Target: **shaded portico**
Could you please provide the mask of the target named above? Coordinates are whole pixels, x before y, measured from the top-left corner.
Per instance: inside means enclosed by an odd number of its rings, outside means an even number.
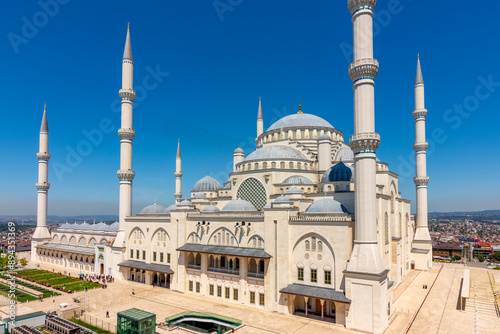
[[[279,292],[288,296],[288,308],[290,314],[303,313],[307,317],[314,315],[321,317],[321,320],[328,320],[340,324],[345,324],[345,317],[346,309],[351,302],[345,295],[343,292],[334,289],[294,283],[279,291]]]
[[[123,270],[124,277],[129,280],[162,287],[170,288],[170,284],[172,280],[173,271],[169,265],[156,264],[152,264],[139,261],[128,260],[118,264],[121,268],[126,268],[129,270]]]

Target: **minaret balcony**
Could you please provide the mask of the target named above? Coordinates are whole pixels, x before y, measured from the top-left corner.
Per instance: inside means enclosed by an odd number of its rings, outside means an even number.
[[[45,182],[43,183],[36,183],[36,187],[38,190],[45,191],[49,190],[50,186],[50,184]]]
[[[119,95],[122,100],[127,100],[134,101],[136,97],[136,94],[134,90],[130,89],[120,89],[119,91]]]
[[[374,133],[359,133],[355,134],[350,137],[350,146],[354,153],[371,152],[375,152],[379,145],[380,141],[380,134],[372,132]]]
[[[349,0],[348,3],[348,7],[349,11],[352,15],[357,11],[361,9],[369,9],[373,10],[376,6],[377,0]]]
[[[176,172],[174,173],[175,177],[180,177],[178,178],[182,177],[183,173],[181,172]]]
[[[124,181],[129,181],[133,180],[135,176],[135,172],[131,170],[118,170],[117,173],[119,180]]]
[[[134,139],[135,135],[135,130],[130,128],[122,129],[121,127],[118,131],[118,136],[119,134],[120,139],[130,139],[130,140]]]
[[[429,181],[429,177],[427,176],[423,176],[425,177],[416,177],[414,178],[414,182],[417,186],[422,185],[427,185]]]
[[[416,109],[418,110],[414,110],[412,114],[415,119],[425,117],[427,114],[427,109]]]
[[[355,82],[361,79],[370,79],[374,80],[378,73],[379,65],[378,60],[371,58],[363,58],[356,60],[350,64],[349,69],[349,74],[351,81]]]
[[[415,143],[413,146],[414,150],[417,151],[423,151],[427,150],[428,146],[428,143],[427,142],[424,142],[420,143]]]
[[[37,153],[37,156],[38,160],[49,160],[51,156],[49,153]]]

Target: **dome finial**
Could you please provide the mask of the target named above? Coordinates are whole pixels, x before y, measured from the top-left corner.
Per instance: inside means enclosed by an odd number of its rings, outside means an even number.
[[[156,203],[156,199],[154,199],[154,205],[158,205]]]
[[[297,113],[299,114],[303,114],[303,112],[301,110],[301,101],[299,98],[299,109]]]

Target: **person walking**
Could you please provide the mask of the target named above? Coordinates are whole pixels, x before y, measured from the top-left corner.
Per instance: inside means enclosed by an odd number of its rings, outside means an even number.
[[[135,295],[135,291],[136,290],[132,289],[132,295]]]

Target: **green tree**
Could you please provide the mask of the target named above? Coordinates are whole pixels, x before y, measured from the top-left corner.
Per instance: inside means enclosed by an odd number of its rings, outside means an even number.
[[[19,261],[19,262],[21,266],[25,266],[29,263],[28,262],[26,258],[21,258]]]
[[[461,260],[461,256],[457,254],[457,256],[456,254],[453,258],[456,260],[454,261],[460,261]]]
[[[495,252],[492,256],[491,254],[491,259],[498,261],[500,261],[500,252]]]
[[[480,254],[479,253],[477,257],[479,261],[480,262],[484,262],[485,260],[484,256]]]

